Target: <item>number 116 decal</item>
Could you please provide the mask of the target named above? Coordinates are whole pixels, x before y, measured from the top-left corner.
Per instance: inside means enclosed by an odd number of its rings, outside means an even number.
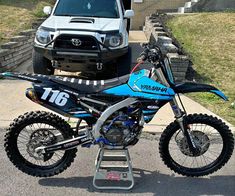
[[[47,97],[48,99],[49,95],[51,95],[49,101],[50,103],[54,103],[59,106],[65,106],[70,96],[68,96],[70,95],[64,92],[60,92],[59,90],[52,90],[52,88],[42,88],[45,90],[41,98],[43,100],[47,100]]]

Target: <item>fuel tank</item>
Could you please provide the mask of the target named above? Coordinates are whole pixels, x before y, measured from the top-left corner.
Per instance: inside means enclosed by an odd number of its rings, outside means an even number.
[[[125,84],[105,90],[103,93],[116,95],[119,96],[128,96],[147,99],[164,100],[168,100],[168,101],[172,100],[175,95],[175,94],[174,90],[163,85],[153,80],[149,77],[149,70],[144,70],[139,71],[132,74],[131,75],[129,80],[127,84]]]

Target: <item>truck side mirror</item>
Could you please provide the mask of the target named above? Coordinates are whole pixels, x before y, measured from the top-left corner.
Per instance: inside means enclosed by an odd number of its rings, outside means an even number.
[[[46,6],[43,8],[43,12],[47,15],[50,15],[52,11],[52,8],[50,6]]]
[[[124,16],[124,18],[130,18],[134,16],[134,11],[132,10],[126,10]]]

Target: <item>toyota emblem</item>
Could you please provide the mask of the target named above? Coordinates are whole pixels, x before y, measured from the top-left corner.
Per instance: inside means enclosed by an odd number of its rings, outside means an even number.
[[[78,47],[78,45],[79,47],[82,43],[80,39],[73,38],[75,39],[71,39],[71,41],[73,45]]]

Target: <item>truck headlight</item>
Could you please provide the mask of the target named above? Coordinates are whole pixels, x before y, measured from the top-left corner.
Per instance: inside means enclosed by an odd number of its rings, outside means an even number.
[[[106,46],[111,47],[116,47],[120,46],[123,42],[123,38],[121,34],[117,33],[115,34],[110,34],[106,35],[105,44]]]
[[[46,44],[50,42],[51,38],[50,40],[50,32],[42,28],[40,28],[36,33],[36,38],[38,42],[42,44]]]

